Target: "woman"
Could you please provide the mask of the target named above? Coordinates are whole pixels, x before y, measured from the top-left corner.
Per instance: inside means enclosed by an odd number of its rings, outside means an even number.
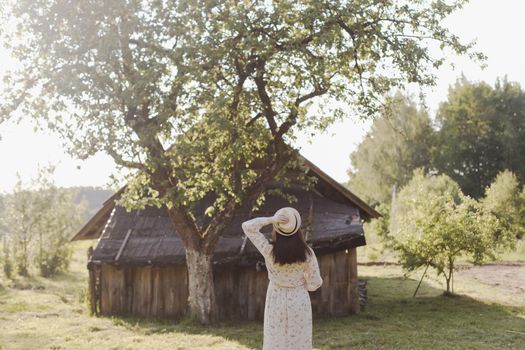
[[[274,350],[299,350],[312,349],[312,318],[311,303],[308,291],[315,291],[321,286],[322,282],[316,257],[313,251],[306,243],[300,230],[301,220],[299,213],[293,208],[282,208],[272,217],[260,217],[244,222],[242,226],[244,232],[264,257],[268,273],[269,283],[267,291],[264,315],[264,328],[263,349]],[[273,224],[272,238],[273,242],[269,242],[261,232],[260,228],[269,224]]]

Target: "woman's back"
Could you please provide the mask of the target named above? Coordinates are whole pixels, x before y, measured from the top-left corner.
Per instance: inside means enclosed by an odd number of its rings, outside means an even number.
[[[256,218],[243,223],[243,230],[259,251],[263,255],[268,272],[268,278],[277,285],[284,287],[290,287],[305,286],[309,291],[313,291],[317,289],[321,286],[322,282],[316,257],[312,249],[308,247],[310,254],[306,254],[306,261],[287,264],[283,264],[275,263],[272,252],[273,247],[259,230],[264,225],[270,223],[269,218]]]
[[[322,281],[318,273],[316,273],[318,268],[314,252],[309,247],[310,252],[307,256],[306,261],[287,264],[283,264],[275,263],[272,255],[270,251],[269,258],[265,257],[265,262],[268,272],[268,276],[270,280],[277,285],[283,287],[292,287],[305,286],[309,290],[315,290],[320,287]]]

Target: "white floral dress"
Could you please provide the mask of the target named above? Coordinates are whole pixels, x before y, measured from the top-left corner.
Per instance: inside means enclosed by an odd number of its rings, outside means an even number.
[[[268,273],[269,283],[266,296],[264,320],[263,350],[303,350],[312,349],[312,313],[310,297],[307,291],[314,291],[322,285],[322,281],[317,260],[313,249],[305,262],[289,264],[278,264],[273,262],[273,258],[271,254],[273,247],[260,231],[261,227],[272,223],[272,218],[260,217],[244,222],[242,226],[244,232],[264,257]]]

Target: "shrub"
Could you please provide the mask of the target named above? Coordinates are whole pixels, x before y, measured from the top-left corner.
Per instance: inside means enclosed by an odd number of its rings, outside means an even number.
[[[395,206],[394,229],[390,234],[393,247],[399,254],[401,263],[406,270],[410,271],[429,266],[436,269],[437,273],[445,278],[447,286],[447,293],[452,293],[451,284],[457,261],[461,257],[470,259],[474,264],[480,264],[485,261],[495,259],[498,254],[511,247],[515,241],[511,232],[490,212],[482,205],[470,197],[463,195],[455,182],[446,175],[436,176],[426,175],[420,171],[416,171],[413,178],[400,192]]]

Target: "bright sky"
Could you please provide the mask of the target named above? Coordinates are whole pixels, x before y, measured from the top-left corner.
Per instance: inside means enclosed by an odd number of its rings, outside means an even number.
[[[462,73],[470,80],[487,82],[493,84],[498,77],[508,76],[509,80],[516,81],[525,87],[525,46],[521,45],[525,31],[525,23],[522,18],[525,11],[525,1],[521,0],[471,0],[470,4],[447,20],[448,27],[465,41],[477,39],[477,48],[488,56],[487,69],[481,70],[478,64],[462,59],[452,58],[456,70],[447,65],[438,72],[439,80],[435,88],[426,90],[426,102],[433,114],[440,102],[446,99],[448,87],[455,82],[458,76]],[[60,186],[69,186],[84,185],[103,186],[109,182],[109,176],[114,170],[113,162],[109,156],[100,154],[86,161],[74,160],[63,152],[60,139],[54,135],[35,133],[30,125],[0,124],[0,192],[11,191],[16,181],[16,172],[20,173],[24,180],[35,176],[38,164],[44,165],[48,163],[58,164],[55,181]],[[349,119],[344,122],[333,126],[327,133],[314,137],[310,143],[305,139],[300,140],[301,153],[339,182],[348,181],[347,171],[350,165],[349,155],[361,141],[372,123]],[[14,63],[4,52],[0,51],[0,72]]]

